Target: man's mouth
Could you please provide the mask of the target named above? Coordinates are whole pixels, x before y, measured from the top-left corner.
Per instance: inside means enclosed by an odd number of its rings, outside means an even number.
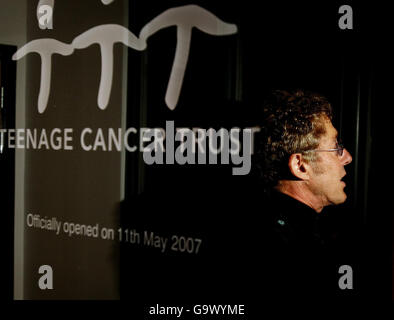
[[[346,175],[347,174],[343,175],[341,179],[340,178],[340,183],[341,181],[344,185],[345,187],[346,185],[345,181],[343,181],[343,180]]]

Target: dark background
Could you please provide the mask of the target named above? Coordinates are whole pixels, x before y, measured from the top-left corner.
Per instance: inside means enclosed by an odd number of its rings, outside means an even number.
[[[348,242],[352,243],[349,263],[354,266],[355,288],[352,297],[375,297],[388,289],[381,278],[390,269],[377,266],[390,265],[390,260],[381,256],[382,247],[377,244],[376,232],[382,232],[381,219],[388,219],[378,203],[380,189],[376,180],[373,136],[380,117],[376,88],[375,55],[378,51],[378,39],[374,33],[375,12],[372,6],[349,3],[353,9],[353,30],[340,30],[338,9],[343,3],[332,2],[328,3],[240,2],[213,3],[208,1],[192,2],[202,6],[226,22],[234,23],[239,27],[236,35],[214,37],[193,29],[189,60],[179,101],[175,110],[169,110],[165,104],[164,97],[174,57],[176,40],[176,27],[160,30],[148,40],[148,49],[140,54],[130,50],[129,55],[128,127],[165,127],[165,120],[174,120],[176,127],[191,127],[214,128],[251,127],[258,124],[263,98],[272,89],[304,88],[325,95],[334,107],[334,123],[346,148],[353,157],[353,162],[346,167],[347,202],[341,206],[326,208],[327,224]],[[121,249],[121,297],[150,297],[154,301],[182,298],[186,300],[201,296],[202,291],[206,297],[249,297],[250,291],[242,292],[244,275],[249,272],[248,258],[264,259],[264,254],[246,242],[250,234],[258,231],[259,215],[264,214],[264,201],[259,198],[259,184],[253,172],[247,176],[231,176],[231,165],[145,165],[138,154],[127,154],[126,200],[123,204],[122,217],[123,227],[152,230],[168,235],[177,234],[201,237],[204,244],[200,255],[183,257],[174,253],[160,254],[153,250],[137,249],[124,245]],[[130,30],[139,30],[149,21],[168,8],[188,4],[183,1],[130,2]]]
[[[374,32],[375,8],[371,5],[348,2],[353,8],[353,30],[339,30],[338,23],[340,2],[318,3],[291,3],[229,2],[193,1],[226,22],[234,23],[239,27],[236,35],[214,37],[193,29],[189,59],[178,105],[173,112],[166,107],[164,99],[175,51],[176,27],[161,30],[148,40],[148,50],[141,52],[129,49],[128,96],[127,127],[165,127],[165,120],[174,120],[177,127],[226,128],[256,126],[264,95],[274,88],[303,88],[326,95],[334,108],[334,122],[346,147],[353,156],[353,162],[346,167],[348,201],[342,206],[325,209],[332,227],[356,244],[355,248],[359,250],[355,278],[360,284],[355,293],[357,297],[379,297],[391,289],[386,277],[391,275],[391,256],[383,252],[379,235],[388,234],[390,225],[382,223],[389,215],[380,203],[376,134],[380,122],[384,117],[376,70],[379,39]],[[253,174],[246,176],[232,176],[231,165],[205,165],[185,166],[173,165],[145,166],[139,153],[127,153],[126,200],[122,203],[121,222],[123,228],[144,228],[168,235],[175,234],[203,238],[201,255],[158,254],[155,250],[136,249],[127,244],[121,244],[120,290],[122,299],[132,298],[147,301],[194,301],[202,297],[217,297],[216,303],[232,294],[234,289],[242,287],[243,275],[248,272],[247,257],[252,254],[256,259],[264,259],[264,253],[245,249],[245,240],[252,229],[258,231],[258,216],[264,213],[264,201],[255,198],[259,185]],[[7,297],[12,297],[13,261],[13,153],[8,150],[1,157],[1,200],[6,218],[7,231],[2,233],[7,254]],[[168,8],[189,3],[184,1],[130,1],[129,29],[137,34],[146,23]],[[1,65],[2,83],[9,83],[6,115],[2,114],[3,127],[12,128],[15,122],[14,108],[15,98],[15,64]],[[7,62],[15,51],[0,45],[0,61],[5,54]],[[238,296],[248,297],[249,292],[237,292]]]
[[[14,250],[14,198],[15,154],[14,149],[8,149],[6,142],[4,148],[0,154],[0,175],[1,179],[0,188],[0,193],[1,213],[4,224],[1,233],[1,242],[4,254],[4,261],[2,258],[3,275],[7,275],[3,278],[4,288],[3,293],[7,300],[13,298],[13,284]],[[1,89],[3,93],[2,96],[3,101],[0,113],[0,129],[8,129],[15,128],[15,100],[16,78],[16,64],[10,59],[17,47],[11,46],[0,45],[0,100],[1,98]]]

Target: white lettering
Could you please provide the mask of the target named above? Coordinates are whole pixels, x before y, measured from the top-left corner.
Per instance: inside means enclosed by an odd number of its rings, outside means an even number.
[[[123,26],[114,24],[101,25],[91,28],[74,38],[70,45],[51,38],[33,40],[18,49],[11,59],[18,60],[30,53],[37,52],[41,58],[41,77],[38,101],[38,112],[42,113],[46,110],[50,91],[52,54],[60,54],[64,56],[71,55],[75,49],[83,49],[95,44],[99,44],[101,55],[101,75],[97,102],[100,109],[104,110],[108,105],[112,86],[113,72],[113,50],[114,44],[119,42],[129,47],[139,51],[145,50],[147,46],[147,39],[152,35],[162,29],[172,26],[177,26],[177,41],[176,50],[165,98],[166,105],[172,110],[176,107],[179,97],[188,60],[192,31],[194,27],[207,34],[219,36],[231,35],[237,32],[237,26],[224,22],[207,10],[196,5],[186,5],[166,10],[143,27],[138,37]],[[52,16],[49,18],[49,12],[47,16],[40,16],[40,27],[52,22]],[[52,6],[44,5],[40,2],[37,10],[47,9]]]

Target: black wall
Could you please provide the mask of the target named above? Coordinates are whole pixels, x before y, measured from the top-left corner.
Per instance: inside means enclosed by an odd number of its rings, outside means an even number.
[[[1,178],[0,187],[0,193],[1,213],[4,222],[1,234],[1,244],[3,249],[4,255],[3,265],[5,272],[3,272],[4,294],[7,300],[13,299],[14,255],[14,192],[15,154],[14,150],[7,148],[7,143],[4,142],[4,146],[0,155],[0,174]],[[10,59],[16,48],[13,46],[0,45],[0,102],[2,107],[0,113],[0,129],[10,129],[15,128],[15,100],[16,78],[16,64]]]
[[[338,26],[338,9],[343,3],[308,4],[297,2],[236,2],[216,3],[199,1],[193,2],[207,9],[226,22],[238,24],[238,34],[222,37],[212,37],[194,29],[189,60],[178,106],[172,111],[165,106],[164,97],[174,55],[176,32],[175,27],[160,31],[148,40],[148,49],[142,53],[129,52],[129,86],[128,126],[141,127],[165,127],[165,120],[174,120],[177,127],[227,128],[259,125],[258,117],[265,94],[276,88],[303,88],[326,95],[334,108],[334,122],[347,149],[353,155],[353,163],[346,167],[348,202],[338,207],[325,209],[329,214],[330,224],[354,243],[359,251],[359,275],[364,294],[368,294],[367,285],[371,285],[367,278],[372,276],[373,268],[367,265],[367,244],[370,224],[377,218],[372,201],[376,199],[376,182],[371,176],[374,161],[372,137],[376,124],[372,120],[378,116],[375,95],[375,75],[372,21],[373,10],[367,6],[353,4],[354,30],[340,30]],[[137,226],[159,230],[169,233],[184,232],[205,238],[218,248],[220,257],[239,259],[230,247],[237,244],[232,232],[239,232],[241,238],[249,233],[247,229],[240,230],[236,227],[247,226],[255,221],[256,215],[264,213],[264,201],[259,202],[259,207],[252,207],[251,193],[258,192],[259,185],[254,176],[231,176],[231,166],[186,166],[168,165],[146,166],[137,154],[127,155],[126,199],[122,216],[124,226]],[[182,288],[186,291],[204,279],[200,277],[193,282],[186,274],[196,272],[204,275],[204,266],[216,263],[220,258],[212,260],[212,256],[186,261],[179,258],[169,258],[142,251],[133,256],[127,245],[121,251],[121,296],[127,296],[129,284],[138,278],[150,288],[160,288],[159,298],[173,283],[179,285],[186,278],[192,282]],[[158,4],[147,1],[130,3],[130,30],[139,30],[151,19],[170,7],[185,5],[184,1],[163,1]],[[138,213],[132,214],[134,208],[139,208]],[[162,264],[169,268],[158,268]],[[168,276],[173,280],[162,280]],[[142,264],[135,262],[145,260]]]

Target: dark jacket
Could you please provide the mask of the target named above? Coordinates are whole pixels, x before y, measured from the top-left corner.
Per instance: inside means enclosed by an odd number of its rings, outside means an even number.
[[[308,297],[315,297],[340,298],[355,295],[355,290],[344,290],[339,287],[339,279],[344,275],[338,271],[341,266],[350,263],[354,267],[355,251],[350,244],[341,237],[337,230],[330,225],[330,212],[325,207],[322,212],[318,213],[308,206],[285,194],[274,191],[261,212],[262,217],[261,227],[263,235],[262,254],[266,261],[261,269],[267,274],[266,281],[273,295],[286,296],[293,298]]]
[[[258,302],[267,297],[273,299],[309,297],[336,296],[344,295],[338,287],[338,267],[349,260],[341,260],[342,253],[348,254],[346,250],[338,250],[331,233],[324,228],[325,209],[319,214],[300,202],[284,194],[274,193],[270,199],[261,199],[261,193],[253,194],[246,189],[243,195],[239,192],[221,198],[212,193],[212,199],[198,198],[188,201],[188,206],[181,206],[176,202],[168,203],[172,210],[164,210],[162,206],[168,206],[164,195],[162,201],[150,201],[143,199],[143,204],[149,204],[149,211],[135,211],[134,207],[140,207],[137,201],[132,201],[129,207],[125,205],[123,227],[128,229],[153,230],[159,234],[166,234],[171,241],[172,235],[203,239],[198,254],[170,250],[170,245],[165,253],[152,248],[127,244],[121,247],[122,284],[127,289],[130,283],[139,290],[131,291],[137,295],[145,294],[152,297],[162,297],[167,291],[168,297],[194,301],[203,297],[206,301],[247,302]]]
[[[323,212],[318,213],[308,206],[284,194],[274,191],[263,212],[265,223],[267,251],[270,259],[268,271],[277,278],[277,283],[271,283],[274,293],[282,294],[313,295],[319,293],[329,294],[336,290],[337,284],[337,277],[336,262],[332,249],[329,235],[324,234],[320,219]]]

